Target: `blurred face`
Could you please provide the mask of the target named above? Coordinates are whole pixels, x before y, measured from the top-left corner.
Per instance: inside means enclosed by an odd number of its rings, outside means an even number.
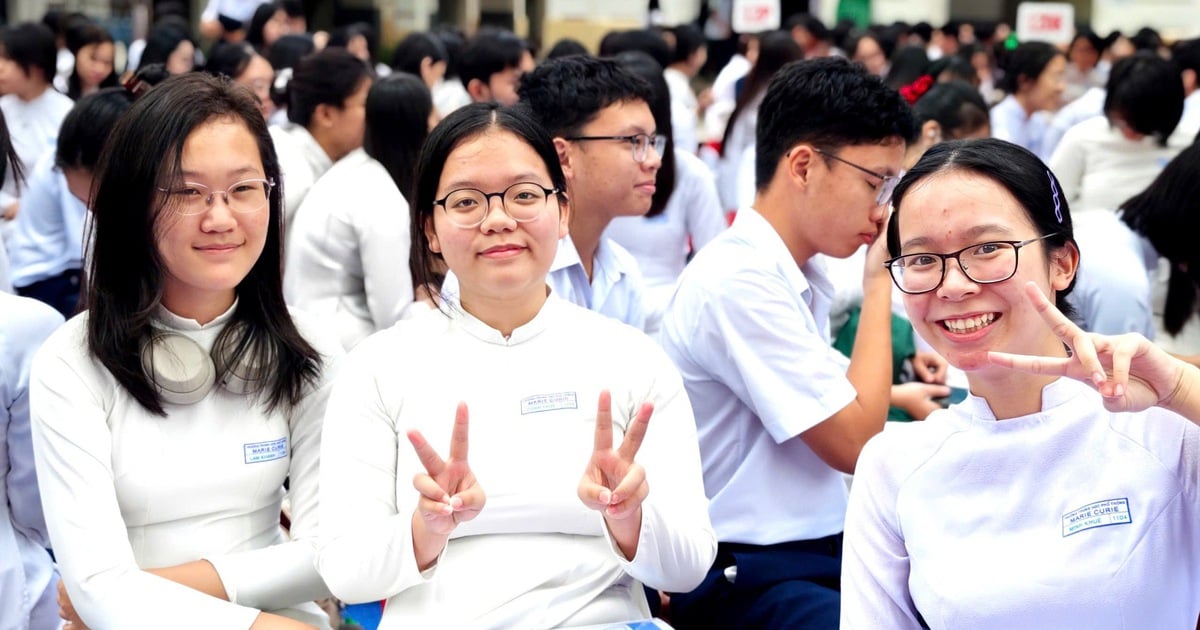
[[[1070,60],[1079,70],[1086,73],[1091,71],[1099,61],[1100,55],[1099,51],[1095,48],[1087,38],[1079,37],[1072,42],[1069,52]]]
[[[1057,110],[1061,104],[1061,98],[1066,86],[1065,81],[1065,73],[1067,65],[1066,57],[1057,54],[1046,66],[1034,82],[1026,81],[1027,89],[1027,98],[1035,111],[1044,110]]]
[[[233,301],[235,288],[247,275],[263,251],[268,230],[270,212],[265,199],[261,210],[247,213],[234,212],[218,192],[211,207],[200,214],[185,216],[178,212],[183,202],[178,194],[168,195],[156,225],[158,251],[165,268],[162,305],[179,315],[227,308]],[[163,187],[178,191],[187,183],[200,184],[214,191],[225,191],[234,183],[253,178],[266,178],[256,140],[243,123],[232,119],[213,119],[196,128],[184,143],[181,159],[182,174],[179,181],[166,183]]]
[[[1023,285],[1032,280],[1053,300],[1054,291],[1065,290],[1074,274],[1077,257],[1071,258],[1068,247],[1048,254],[1045,240],[1026,245],[1017,251],[1017,269],[1012,278],[993,284],[977,284],[966,277],[955,260],[947,260],[944,280],[939,288],[919,295],[902,295],[913,329],[954,366],[982,374],[1004,375],[1004,370],[988,365],[983,353],[989,350],[1056,356],[1063,354],[1062,345],[1023,296]],[[990,241],[1023,241],[1041,236],[1024,209],[1004,187],[981,175],[957,170],[932,175],[910,188],[899,209],[898,224],[902,254],[953,252],[969,246]]]
[[[491,100],[506,106],[515,105],[519,99],[517,92],[521,78],[524,73],[534,70],[534,62],[531,54],[527,50],[522,56],[520,63],[517,67],[509,67],[500,72],[494,74],[489,77],[487,89],[489,95],[487,100]]]
[[[358,88],[343,103],[341,107],[329,108],[329,123],[333,131],[330,139],[332,151],[330,158],[335,161],[352,151],[362,146],[365,127],[365,105],[368,93],[372,83],[369,78],[363,80]]]
[[[428,87],[432,90],[437,84],[444,77],[447,65],[445,61],[435,61],[430,57],[426,57],[421,61],[420,68],[421,78]]]
[[[371,60],[370,53],[367,41],[365,37],[361,35],[356,35],[347,42],[346,50],[359,59],[369,63]]]
[[[648,147],[645,159],[640,164],[634,160],[632,144],[628,140],[603,140],[566,141],[565,150],[567,160],[564,164],[572,199],[577,204],[586,204],[589,212],[607,213],[610,217],[643,215],[649,210],[656,187],[656,178],[662,159],[652,146]],[[615,103],[601,110],[595,118],[584,126],[577,135],[585,137],[604,136],[627,136],[637,134],[656,134],[658,130],[648,105],[642,100]]]
[[[877,76],[883,76],[886,71],[887,60],[879,44],[874,38],[868,37],[863,37],[858,41],[853,60],[864,65],[868,72]]]
[[[554,195],[550,195],[540,213],[532,220],[518,223],[505,212],[499,196],[489,198],[487,213],[481,225],[468,229],[451,224],[445,207],[435,204],[432,217],[425,227],[431,251],[441,253],[448,267],[459,279],[462,305],[467,308],[484,300],[539,304],[546,296],[545,279],[556,253],[558,240],[567,234],[568,207]],[[434,198],[442,199],[456,190],[471,188],[487,193],[499,193],[518,183],[529,182],[548,188],[554,187],[545,163],[529,145],[511,132],[492,129],[458,144],[447,157]]]
[[[819,231],[801,226],[800,238],[806,251],[842,258],[850,256],[861,246],[873,242],[881,230],[888,203],[881,204],[876,201],[883,180],[848,164],[815,152],[809,161],[807,186],[804,193],[810,198],[806,204],[809,214],[800,220],[809,226],[820,225]],[[902,166],[905,148],[904,142],[897,140],[888,144],[852,145],[829,151],[839,158],[879,174],[890,176],[898,175]],[[809,145],[799,145],[793,152]]]
[[[264,25],[262,33],[264,45],[268,47],[274,44],[277,40],[283,36],[291,33],[291,25],[287,13],[282,9],[278,9]]]
[[[193,70],[195,62],[195,49],[193,44],[187,40],[182,40],[168,57],[165,65],[168,72],[173,75],[182,74]]]
[[[35,83],[25,71],[15,62],[5,56],[0,56],[0,94],[15,94],[22,97],[31,96],[30,92],[35,87]]]
[[[76,55],[75,64],[76,71],[79,75],[85,94],[93,91],[114,71],[114,44],[110,42],[95,43],[81,47]]]
[[[90,192],[93,181],[93,176],[91,171],[85,168],[79,167],[64,167],[62,170],[67,183],[69,192],[83,203],[90,208]]]
[[[274,110],[274,104],[270,96],[270,91],[274,76],[273,68],[267,60],[260,55],[254,55],[241,75],[234,79],[236,83],[249,87],[259,100],[259,106],[265,118],[269,117]]]

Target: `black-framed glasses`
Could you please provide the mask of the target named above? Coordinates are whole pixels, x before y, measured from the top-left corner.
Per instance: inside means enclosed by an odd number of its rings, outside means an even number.
[[[877,187],[876,205],[883,205],[889,202],[893,192],[900,181],[901,177],[897,175],[888,175],[876,172],[838,156],[833,153],[814,147],[814,151],[820,154],[852,167],[862,172],[877,178],[881,180],[881,184]]]
[[[648,148],[653,146],[658,155],[662,155],[666,148],[667,139],[664,135],[639,133],[625,136],[576,136],[563,138],[569,141],[587,141],[612,140],[630,142],[632,149],[632,157],[636,163],[643,163],[648,157]]]
[[[944,254],[927,252],[901,255],[883,263],[888,269],[896,286],[905,294],[922,294],[935,290],[941,286],[945,278],[948,258],[956,260],[962,272],[968,279],[977,284],[988,284],[1002,282],[1012,277],[1018,268],[1018,250],[1027,245],[1058,235],[1053,233],[1022,241],[991,241],[974,244],[954,252]]]
[[[558,188],[548,188],[532,182],[518,182],[500,192],[486,193],[478,189],[466,188],[454,190],[442,198],[433,201],[434,205],[442,205],[450,222],[457,227],[467,229],[475,228],[483,223],[490,211],[490,201],[492,197],[500,197],[502,208],[507,216],[518,222],[528,222],[537,219],[547,204],[550,195],[560,193]]]
[[[253,178],[236,182],[224,190],[217,190],[203,184],[186,182],[175,188],[159,188],[160,192],[166,193],[169,197],[171,207],[176,213],[186,216],[203,214],[212,208],[217,196],[221,196],[231,211],[243,214],[254,213],[267,207],[271,188],[275,185],[273,180],[262,178]]]

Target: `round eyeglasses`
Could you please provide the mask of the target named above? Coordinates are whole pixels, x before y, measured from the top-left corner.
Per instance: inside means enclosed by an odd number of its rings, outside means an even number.
[[[477,189],[466,188],[455,190],[440,199],[434,200],[434,205],[442,205],[449,220],[456,227],[467,229],[475,228],[483,223],[490,211],[490,201],[492,197],[499,197],[505,214],[517,222],[528,222],[537,219],[547,204],[550,195],[562,192],[555,188],[547,188],[533,182],[520,182],[510,186],[502,192],[486,193]]]
[[[941,286],[945,278],[948,258],[956,260],[964,275],[975,284],[988,284],[1002,282],[1012,277],[1018,266],[1018,250],[1026,245],[1058,235],[1058,233],[1053,233],[1023,241],[992,241],[975,244],[947,254],[933,253],[917,253],[898,256],[883,263],[889,270],[895,285],[905,294],[921,294],[933,291]]]
[[[667,137],[661,135],[640,133],[626,136],[576,136],[563,138],[569,141],[587,141],[612,140],[630,142],[632,149],[632,157],[636,163],[643,163],[649,156],[649,146],[653,146],[657,154],[661,156],[666,148]]]
[[[175,188],[159,188],[160,192],[167,193],[171,208],[177,213],[186,216],[203,214],[212,208],[218,195],[222,197],[226,206],[233,212],[243,214],[254,213],[267,207],[270,191],[274,184],[271,179],[255,178],[236,182],[224,190],[216,190],[199,183],[186,182]]]

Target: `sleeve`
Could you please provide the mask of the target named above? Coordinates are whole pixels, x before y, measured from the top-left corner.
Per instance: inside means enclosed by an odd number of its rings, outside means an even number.
[[[330,591],[317,572],[319,475],[323,422],[329,395],[341,361],[341,346],[333,340],[314,341],[319,337],[311,327],[304,327],[301,332],[322,355],[321,375],[314,387],[292,411],[289,421],[291,444],[288,494],[291,506],[291,541],[267,547],[208,559],[220,576],[230,601],[261,610],[274,610],[330,596]]]
[[[697,251],[723,231],[727,225],[714,178],[706,172],[707,168],[698,161],[696,165],[689,167],[691,173],[687,180],[689,197],[685,203],[687,232],[690,238],[692,250]],[[696,170],[697,166],[703,170]]]
[[[1082,189],[1083,180],[1086,170],[1086,131],[1089,125],[1076,125],[1066,132],[1050,157],[1047,164],[1061,185],[1063,193],[1068,204],[1074,204],[1079,200]]]
[[[30,386],[31,417],[38,479],[50,536],[67,592],[84,623],[95,630],[136,630],[161,628],[167,619],[173,628],[203,630],[214,628],[250,628],[260,611],[221,600],[146,572],[136,564],[116,496],[112,462],[112,437],[108,425],[108,415],[115,412],[112,392],[104,392],[99,367],[75,366],[61,355],[54,336],[35,359]]]
[[[376,330],[387,328],[399,321],[404,310],[413,300],[414,292],[409,264],[409,253],[411,245],[408,204],[383,169],[379,167],[380,175],[388,179],[376,190],[369,203],[370,221],[358,231],[367,307]]]
[[[632,560],[626,561],[605,527],[605,535],[626,572],[649,587],[671,592],[689,592],[700,584],[715,559],[717,543],[708,513],[708,501],[704,491],[698,441],[692,408],[678,372],[660,349],[647,343],[647,362],[653,371],[646,380],[651,385],[624,401],[621,411],[628,423],[644,400],[653,401],[655,407],[644,441],[636,459],[645,469],[650,491],[642,505],[642,520],[637,552]]]
[[[7,251],[2,238],[0,238],[0,292],[14,294],[10,278],[9,260]]]
[[[9,240],[11,269],[10,278],[14,286],[23,287],[32,284],[31,272],[60,271],[48,269],[49,264],[61,257],[62,251],[71,245],[67,240],[61,205],[61,187],[65,182],[62,174],[54,172],[52,157],[41,160],[31,176],[21,201],[21,209],[15,221],[13,238]]]
[[[323,441],[320,491],[322,520],[326,535],[318,559],[318,569],[335,596],[349,603],[374,601],[386,598],[427,580],[433,571],[418,572],[413,550],[411,520],[416,503],[416,492],[397,493],[397,486],[410,480],[397,478],[399,436],[396,427],[396,412],[386,406],[373,369],[373,348],[378,336],[360,343],[348,357],[332,391],[327,409]]]
[[[884,466],[884,460],[887,456],[884,433],[871,439],[861,453],[850,495],[845,524],[841,584],[841,627],[847,630],[885,628],[894,629],[921,628],[916,607],[908,590],[910,562],[895,512],[898,487]]]

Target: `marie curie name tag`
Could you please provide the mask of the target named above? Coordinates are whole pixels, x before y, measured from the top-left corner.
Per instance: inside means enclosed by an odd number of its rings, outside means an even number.
[[[1127,497],[1105,500],[1086,505],[1063,515],[1062,520],[1062,536],[1066,537],[1090,529],[1114,525],[1130,524],[1132,520]]]
[[[578,409],[576,392],[560,392],[562,393],[543,394],[530,396],[521,400],[521,415],[566,409]]]
[[[270,461],[284,458],[288,455],[287,436],[275,440],[244,444],[244,463],[249,464]]]

